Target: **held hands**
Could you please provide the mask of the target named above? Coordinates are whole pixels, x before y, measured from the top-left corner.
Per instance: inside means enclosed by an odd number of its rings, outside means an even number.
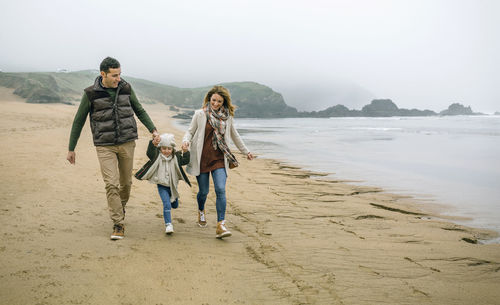
[[[182,144],[182,148],[183,152],[184,152],[188,151],[190,143],[188,142],[183,142]],[[255,158],[251,152],[250,151],[247,155],[247,159],[249,160],[253,160]]]
[[[161,137],[154,137],[152,140],[152,142],[154,146],[158,146],[159,143],[161,139],[159,138]]]
[[[159,137],[159,134],[157,130],[155,128],[152,133],[152,137],[154,138]]]
[[[183,142],[182,145],[182,149],[183,153],[187,152],[189,148],[189,142]]]
[[[152,142],[154,146],[157,146],[159,144],[160,140],[161,140],[160,135],[157,131],[156,128],[152,133]]]

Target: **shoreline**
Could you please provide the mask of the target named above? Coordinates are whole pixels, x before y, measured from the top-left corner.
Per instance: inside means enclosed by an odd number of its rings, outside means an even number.
[[[272,160],[291,167],[297,169],[311,172],[310,176],[315,179],[322,177],[351,185],[355,187],[360,186],[379,188],[385,192],[411,201],[415,209],[419,209],[439,220],[446,220],[458,225],[494,232],[493,237],[482,240],[480,242],[491,243],[500,243],[500,229],[484,224],[480,222],[481,217],[476,218],[470,215],[460,215],[460,208],[450,203],[445,203],[440,195],[428,193],[422,193],[415,190],[413,192],[407,189],[386,185],[376,185],[364,180],[362,176],[355,179],[347,178],[336,173],[317,169],[319,167],[307,163],[306,161],[295,158],[295,160],[286,157],[286,155],[276,150],[272,150],[265,146],[266,156],[259,155],[259,158]],[[174,119],[174,128],[181,129],[186,129],[189,125],[189,120],[185,119]],[[248,127],[244,129],[246,133],[252,133]]]
[[[466,227],[475,230],[490,232],[484,239],[478,239],[478,242],[484,242],[485,244],[494,243],[500,244],[500,232],[488,227],[475,226],[466,222],[475,220],[472,216],[467,216],[454,215],[453,210],[457,208],[448,204],[444,204],[433,198],[429,199],[424,199],[424,197],[433,195],[419,194],[410,194],[404,191],[388,190],[384,187],[372,185],[365,183],[361,180],[351,180],[340,177],[336,177],[337,174],[329,172],[321,172],[303,165],[297,164],[291,161],[268,157],[260,157],[260,159],[270,160],[271,162],[279,165],[280,169],[293,169],[300,172],[296,175],[328,183],[343,183],[351,186],[355,188],[359,187],[363,187],[380,190],[379,192],[388,194],[400,201],[405,201],[411,210],[417,210],[430,219],[434,219],[440,221],[447,221],[453,224]]]
[[[465,227],[473,231],[477,231],[486,239],[478,239],[478,241],[486,241],[497,240],[500,244],[500,233],[492,229],[473,226],[457,222],[471,220],[474,218],[454,215],[441,214],[444,212],[450,212],[450,206],[443,204],[431,199],[432,203],[423,202],[421,198],[418,198],[413,195],[402,192],[394,192],[388,191],[383,187],[366,184],[359,184],[359,180],[350,180],[334,177],[335,173],[323,172],[318,171],[284,160],[274,158],[260,157],[261,160],[267,160],[278,166],[279,170],[285,171],[285,173],[273,173],[277,175],[288,176],[304,179],[309,179],[328,184],[344,184],[358,190],[366,189],[366,192],[385,194],[394,199],[394,207],[378,207],[390,211],[413,215],[419,215],[429,220],[434,220],[444,222],[450,222],[450,224]],[[355,191],[354,193],[361,193],[364,191]]]
[[[495,304],[500,297],[500,245],[470,243],[493,234],[489,231],[455,224],[441,219],[427,219],[432,213],[417,208],[411,199],[386,192],[379,188],[346,184],[342,180],[315,178],[317,173],[275,160],[259,158],[250,162],[237,153],[241,165],[229,173],[227,188],[227,222],[233,236],[222,241],[215,239],[215,198],[212,186],[206,204],[208,228],[196,227],[196,178],[189,175],[193,188],[179,184],[181,206],[173,212],[175,233],[167,238],[162,227],[161,202],[153,185],[134,179],[127,212],[125,240],[115,242],[108,240],[112,225],[107,212],[104,188],[88,125],[84,126],[77,148],[77,166],[70,166],[65,159],[70,128],[77,106],[8,102],[0,89],[0,107],[5,116],[0,124],[0,139],[4,148],[1,153],[3,191],[0,200],[0,213],[2,244],[0,248],[0,277],[5,283],[0,289],[0,296],[8,304],[165,304],[173,302],[180,304],[344,304]],[[179,144],[183,133],[174,129],[167,105],[143,104],[161,133],[173,131]],[[134,172],[148,159],[145,154],[149,136],[144,126],[139,123],[139,135],[135,152]],[[32,147],[38,148],[34,159]]]
[[[445,215],[468,218],[467,222],[460,220],[460,224],[475,227],[490,229],[500,232],[498,199],[500,194],[498,186],[499,168],[494,166],[498,160],[495,153],[500,146],[491,143],[498,137],[498,120],[459,118],[454,117],[450,120],[389,120],[385,118],[377,120],[347,122],[335,119],[325,122],[315,119],[294,121],[288,119],[266,120],[239,120],[237,126],[243,128],[244,138],[269,157],[287,160],[308,169],[331,172],[334,179],[355,180],[355,184],[381,187],[388,192],[412,196],[427,205],[439,205],[438,211]],[[460,150],[460,146],[467,146]]]

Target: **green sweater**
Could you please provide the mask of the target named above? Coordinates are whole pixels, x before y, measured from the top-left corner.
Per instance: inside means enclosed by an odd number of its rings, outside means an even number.
[[[74,119],[70,135],[69,146],[69,151],[74,151],[81,133],[81,131],[85,123],[90,111],[90,102],[86,94],[84,93],[81,100],[80,105]],[[131,106],[134,112],[139,119],[147,128],[151,133],[156,129],[151,119],[147,113],[139,102],[136,96],[134,91],[132,89],[130,98]],[[116,94],[116,88],[107,88],[107,91],[110,95],[114,101]]]

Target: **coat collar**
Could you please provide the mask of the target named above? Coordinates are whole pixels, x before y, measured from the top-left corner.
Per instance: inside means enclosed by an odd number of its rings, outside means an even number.
[[[94,83],[93,88],[95,91],[106,91],[107,87],[106,89],[102,84],[102,76],[100,75],[95,79]],[[127,84],[127,82],[123,79],[121,79],[119,83],[117,88],[121,88]]]

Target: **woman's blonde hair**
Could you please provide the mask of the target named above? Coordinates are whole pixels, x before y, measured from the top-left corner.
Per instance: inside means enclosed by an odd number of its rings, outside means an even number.
[[[210,101],[210,100],[213,94],[217,94],[221,96],[223,98],[224,102],[223,101],[223,106],[227,108],[230,115],[234,117],[234,112],[236,108],[237,107],[233,105],[232,106],[230,93],[228,89],[222,86],[218,85],[217,85],[212,88],[212,89],[208,91],[204,99],[203,106],[205,108]]]

